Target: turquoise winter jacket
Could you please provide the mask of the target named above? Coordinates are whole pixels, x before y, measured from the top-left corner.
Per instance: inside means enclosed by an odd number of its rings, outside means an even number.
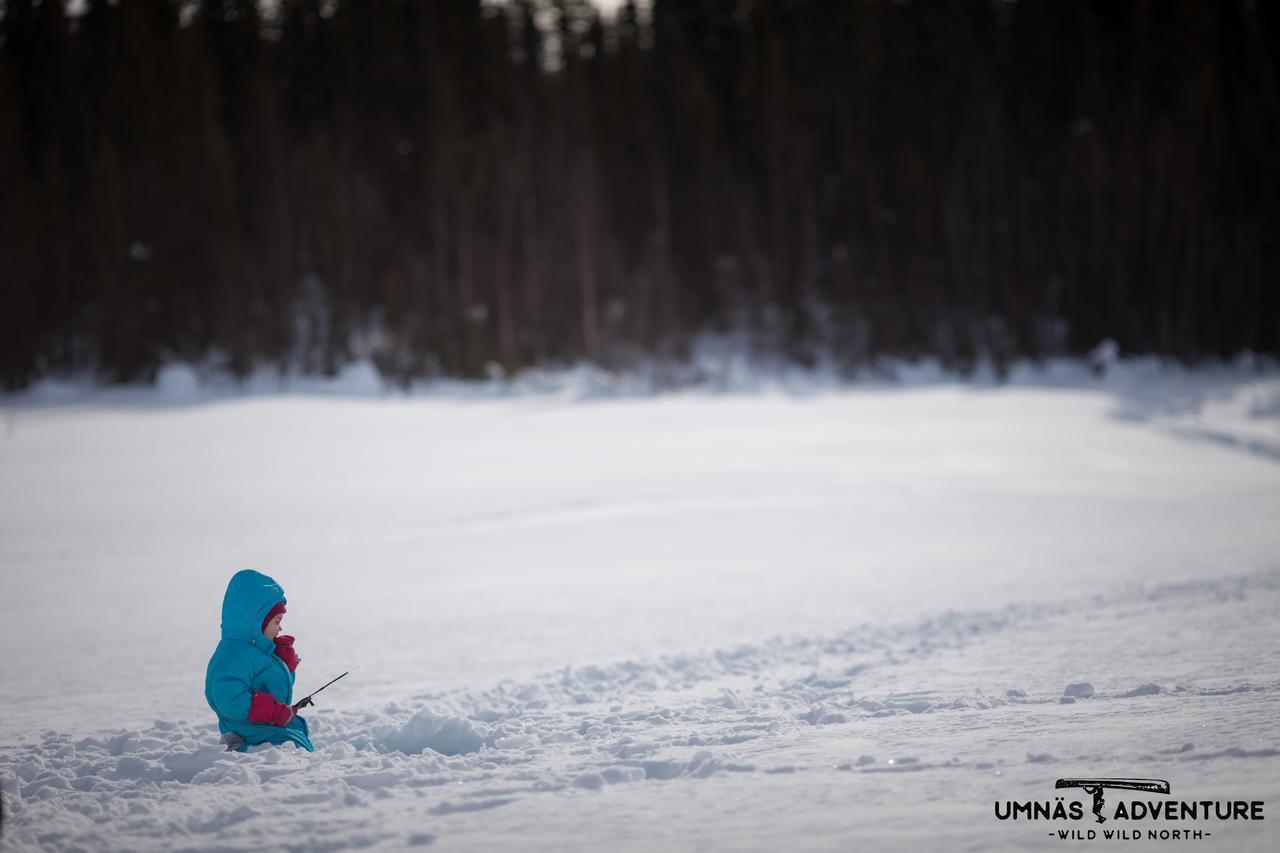
[[[221,639],[208,664],[205,688],[206,700],[218,717],[220,731],[224,734],[234,732],[245,740],[237,750],[243,752],[251,745],[292,741],[300,748],[314,751],[304,717],[296,716],[285,727],[248,722],[249,710],[254,691],[265,691],[281,702],[291,705],[295,675],[275,653],[275,644],[262,631],[262,621],[277,602],[286,601],[282,588],[271,578],[258,572],[246,569],[236,573],[229,582],[222,607]]]

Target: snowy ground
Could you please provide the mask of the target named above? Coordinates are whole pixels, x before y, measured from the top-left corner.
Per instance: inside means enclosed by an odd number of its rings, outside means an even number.
[[[1181,374],[1144,368],[1095,384],[1075,372],[1017,376],[1009,388],[929,382],[914,386],[615,397],[547,391],[503,397],[449,393],[407,398],[309,393],[217,396],[169,377],[167,394],[38,392],[0,401],[0,783],[6,811],[0,850],[177,850],[236,849],[653,850],[1018,849],[1061,846],[1052,823],[996,821],[994,800],[1052,800],[1059,776],[1167,778],[1175,799],[1266,800],[1268,821],[1141,826],[1210,830],[1212,850],[1276,850],[1280,827],[1280,378],[1234,370]],[[266,748],[243,755],[222,754],[201,689],[226,579],[242,566],[268,572],[286,588],[303,692],[356,665],[308,714],[318,751]],[[1063,703],[1066,685],[1089,681],[1094,695]]]

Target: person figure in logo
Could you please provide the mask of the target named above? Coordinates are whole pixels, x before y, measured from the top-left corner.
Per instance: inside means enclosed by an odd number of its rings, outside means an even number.
[[[1088,786],[1081,788],[1085,793],[1092,796],[1093,800],[1092,807],[1092,811],[1095,815],[1098,823],[1102,823],[1106,821],[1106,817],[1101,814],[1105,803],[1103,786],[1098,785],[1096,786]]]
[[[293,742],[298,748],[314,751],[306,720],[297,714],[298,706],[291,705],[296,668],[301,661],[294,647],[294,637],[281,634],[281,625],[286,609],[286,598],[280,585],[264,574],[248,569],[237,572],[231,579],[224,597],[221,616],[221,638],[208,664],[205,687],[205,699],[217,716],[222,739],[229,751],[245,752],[252,744]]]

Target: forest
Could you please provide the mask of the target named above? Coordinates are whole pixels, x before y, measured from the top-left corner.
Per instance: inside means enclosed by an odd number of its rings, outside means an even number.
[[[1015,360],[1084,354],[1109,338],[1126,354],[1153,354],[1188,363],[1280,348],[1280,4],[1250,0],[950,0],[946,1],[658,0],[603,10],[585,0],[78,0],[0,0],[0,386],[19,390],[40,377],[89,372],[107,382],[146,381],[172,359],[211,365],[240,377],[260,367],[323,375],[367,357],[392,384],[437,376],[480,377],[582,361],[621,371],[648,359],[680,361],[703,334],[737,333],[754,353],[808,366],[823,358],[851,373],[882,358],[933,357],[962,375],[984,361],[1002,372]]]

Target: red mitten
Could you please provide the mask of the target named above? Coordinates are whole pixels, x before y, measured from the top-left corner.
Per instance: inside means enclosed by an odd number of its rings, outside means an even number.
[[[276,700],[271,694],[264,691],[254,691],[248,718],[250,722],[280,726],[286,726],[294,717],[295,713],[292,707]]]
[[[275,654],[281,658],[291,672],[295,670],[301,659],[297,655],[296,651],[293,647],[294,637],[287,635],[278,635],[274,641],[276,645]]]

